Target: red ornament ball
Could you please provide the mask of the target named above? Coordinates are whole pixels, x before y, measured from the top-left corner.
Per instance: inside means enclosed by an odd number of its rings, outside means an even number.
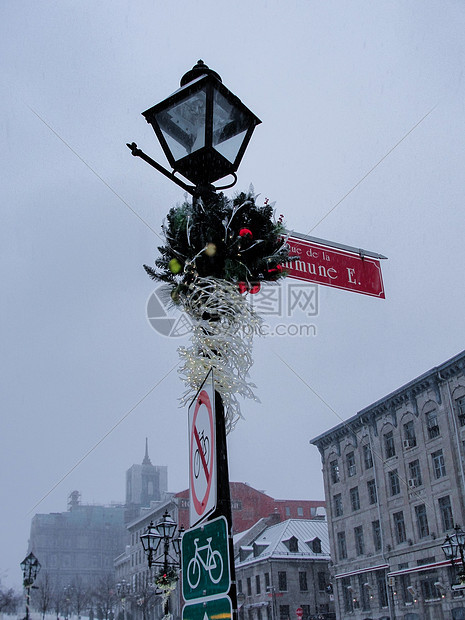
[[[247,284],[244,282],[238,282],[238,287],[240,294],[244,294],[248,289]]]
[[[243,228],[241,230],[240,228],[239,235],[241,237],[248,237],[252,238],[253,237],[251,229]]]
[[[257,282],[249,288],[250,295],[251,294],[255,294],[259,292],[261,288],[261,286],[260,282]]]

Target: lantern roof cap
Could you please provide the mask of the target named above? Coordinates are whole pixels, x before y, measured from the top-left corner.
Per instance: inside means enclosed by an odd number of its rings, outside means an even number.
[[[218,73],[208,67],[203,61],[204,60],[199,60],[196,65],[181,78],[180,85],[182,87],[198,78],[199,77],[205,75],[211,75],[217,79],[222,82],[221,78]]]

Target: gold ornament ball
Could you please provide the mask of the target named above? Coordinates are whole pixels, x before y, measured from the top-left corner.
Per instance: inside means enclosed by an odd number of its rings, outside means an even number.
[[[182,266],[180,262],[175,258],[174,258],[169,261],[169,267],[170,271],[174,274],[178,274],[182,269]]]
[[[213,243],[208,243],[206,246],[205,250],[205,254],[210,257],[213,257],[216,253],[217,249],[215,244]]]

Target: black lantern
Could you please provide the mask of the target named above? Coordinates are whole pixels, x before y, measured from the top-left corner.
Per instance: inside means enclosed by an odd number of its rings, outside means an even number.
[[[32,552],[23,560],[24,561],[20,564],[23,574],[23,583],[25,587],[30,587],[34,582],[41,567],[41,565],[37,559]]]
[[[186,73],[181,80],[181,87],[167,99],[143,112],[144,117],[153,127],[168,160],[174,171],[179,173],[192,182],[197,187],[208,187],[215,181],[229,175],[234,177],[256,125],[261,122],[236,96],[223,85],[220,76],[199,60],[192,70]],[[133,143],[128,145],[134,155],[140,156],[167,176],[185,188],[175,176],[164,169],[141,151]]]
[[[29,620],[30,589],[31,589],[39,571],[40,571],[41,565],[37,559],[32,552],[20,563],[23,574],[23,584],[26,589],[26,613],[25,620]]]
[[[462,566],[458,574],[460,584],[465,584],[465,561],[464,557],[465,539],[465,533],[458,524],[454,527],[455,533],[451,536],[447,535],[445,541],[441,547],[445,555],[446,559],[450,561],[453,567],[459,553]]]
[[[169,511],[165,511],[161,521],[156,524],[156,528],[159,533],[163,539],[171,539],[177,526],[176,522],[172,519],[168,512]]]
[[[148,560],[149,567],[151,568],[154,558],[158,550],[160,544],[162,540],[162,537],[154,525],[152,520],[147,528],[146,533],[140,536],[140,538],[143,548]]]

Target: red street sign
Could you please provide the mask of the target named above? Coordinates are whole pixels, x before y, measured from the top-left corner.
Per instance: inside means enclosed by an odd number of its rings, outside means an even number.
[[[217,501],[216,490],[216,477],[217,473],[216,454],[216,432],[214,398],[214,385],[212,369],[205,380],[189,408],[189,458],[190,498],[190,523],[191,527],[203,519],[215,509]]]
[[[300,620],[303,616],[303,609],[300,607],[299,606],[296,610],[296,615]]]
[[[384,299],[385,295],[380,262],[381,255],[336,244],[337,248],[313,241],[311,237],[294,233],[287,240],[290,247],[290,255],[299,257],[297,261],[283,263],[283,267],[286,269],[288,277],[334,287]]]

